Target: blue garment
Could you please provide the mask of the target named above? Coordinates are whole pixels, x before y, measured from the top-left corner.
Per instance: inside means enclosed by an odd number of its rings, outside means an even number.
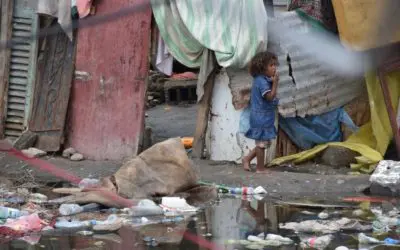
[[[239,133],[243,133],[243,134],[247,133],[247,132],[250,128],[250,116],[251,110],[250,112],[250,107],[246,107],[248,108],[243,109],[240,116],[239,129]]]
[[[357,131],[358,127],[353,122],[343,108],[339,108],[329,112],[320,115],[312,116],[287,118],[279,117],[279,126],[300,149],[310,149],[316,145],[332,142],[337,142],[342,141],[341,123],[343,123],[353,131]]]
[[[272,88],[272,80],[266,76],[258,75],[253,80],[253,84],[251,92],[250,105],[250,129],[246,132],[245,136],[248,138],[260,141],[265,141],[270,140],[276,138],[277,134],[275,126],[275,112],[278,102],[277,98],[272,101],[270,101],[264,98],[264,95],[269,92]]]

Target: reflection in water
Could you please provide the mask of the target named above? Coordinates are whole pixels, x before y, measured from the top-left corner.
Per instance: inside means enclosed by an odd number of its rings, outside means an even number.
[[[75,236],[77,235],[59,237],[43,236],[37,245],[32,246],[22,241],[13,241],[5,245],[0,245],[0,249],[88,249],[106,249],[119,250],[126,249],[145,250],[149,249],[160,250],[202,250],[209,249],[206,245],[197,243],[204,243],[204,239],[217,245],[223,250],[238,249],[247,249],[243,246],[225,244],[230,240],[244,240],[250,235],[257,235],[261,233],[271,233],[289,237],[298,242],[298,235],[291,231],[279,230],[279,224],[291,221],[300,221],[312,219],[319,219],[317,215],[322,209],[309,209],[305,214],[305,209],[283,206],[278,206],[272,203],[243,200],[231,198],[224,198],[219,202],[205,209],[185,222],[178,224],[157,224],[144,226],[139,228],[125,227],[115,233],[109,234],[97,234],[91,237]],[[341,245],[346,245],[350,248],[358,249],[358,242],[352,237],[356,234],[347,234],[340,232],[335,235],[335,240],[327,249],[333,249]],[[159,246],[147,246],[144,237],[154,238]],[[296,245],[279,247],[278,249],[301,249]],[[344,211],[338,211],[338,216],[344,216]],[[195,236],[194,240],[183,235]]]

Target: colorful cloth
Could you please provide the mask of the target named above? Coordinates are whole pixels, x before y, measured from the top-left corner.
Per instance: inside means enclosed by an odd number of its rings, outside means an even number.
[[[267,49],[268,34],[267,25],[268,19],[264,4],[262,0],[222,0],[214,1],[210,0],[206,1],[198,0],[151,0],[152,10],[161,35],[170,52],[175,59],[184,65],[191,68],[196,68],[200,67],[197,96],[200,101],[204,93],[203,87],[213,68],[205,69],[210,66],[210,61],[213,59],[209,52],[214,52],[217,63],[223,67],[244,68],[256,53]]]
[[[289,11],[296,10],[300,14],[305,17],[307,17],[319,23],[328,30],[337,34],[338,32],[337,24],[335,15],[333,7],[331,0],[291,0],[288,9]]]
[[[270,101],[264,98],[265,94],[266,94],[272,90],[272,80],[268,77],[260,75],[254,78],[251,92],[250,107],[250,128],[245,135],[248,138],[253,139],[257,141],[267,141],[276,138],[277,134],[275,126],[275,114],[278,102],[277,99]]]

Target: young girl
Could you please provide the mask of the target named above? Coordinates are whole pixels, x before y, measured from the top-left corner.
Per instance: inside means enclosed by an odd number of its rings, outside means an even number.
[[[256,143],[256,147],[247,156],[242,159],[244,169],[250,172],[250,163],[256,156],[257,162],[257,173],[263,172],[265,169],[264,163],[265,159],[265,149],[270,147],[272,139],[276,138],[277,135],[275,125],[275,112],[278,102],[276,95],[279,78],[276,68],[278,63],[277,57],[273,53],[267,52],[261,52],[254,56],[250,64],[249,72],[253,77],[253,84],[251,92],[250,107],[250,128],[245,135],[247,138],[254,139]]]

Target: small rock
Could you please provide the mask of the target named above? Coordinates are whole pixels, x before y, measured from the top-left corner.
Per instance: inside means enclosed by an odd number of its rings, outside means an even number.
[[[98,241],[94,243],[95,246],[100,247],[104,246],[105,244],[106,243],[102,241]]]
[[[154,99],[154,97],[152,96],[148,96],[148,100],[150,101]]]
[[[346,148],[344,147],[330,146],[322,153],[321,158],[321,162],[325,165],[336,167],[339,167],[348,166],[352,163],[356,163],[355,157],[359,156],[360,154],[359,153]]]
[[[70,158],[71,156],[72,155],[77,153],[77,152],[74,148],[70,147],[70,148],[65,149],[62,154],[63,157],[66,158]]]
[[[344,184],[346,182],[343,180],[338,180],[337,183],[339,185]]]
[[[344,246],[340,246],[335,249],[336,250],[348,250],[350,249]]]
[[[22,153],[26,156],[30,158],[41,157],[46,155],[47,154],[46,152],[36,148],[31,148],[23,150],[22,149]]]
[[[360,209],[356,209],[358,210],[355,210],[352,212],[353,216],[360,217],[364,215],[366,213],[362,210]]]
[[[85,158],[84,157],[82,154],[76,153],[74,154],[70,157],[71,162],[72,161],[81,161]]]
[[[325,219],[329,218],[329,214],[325,212],[322,212],[318,214],[318,217],[321,219]]]

